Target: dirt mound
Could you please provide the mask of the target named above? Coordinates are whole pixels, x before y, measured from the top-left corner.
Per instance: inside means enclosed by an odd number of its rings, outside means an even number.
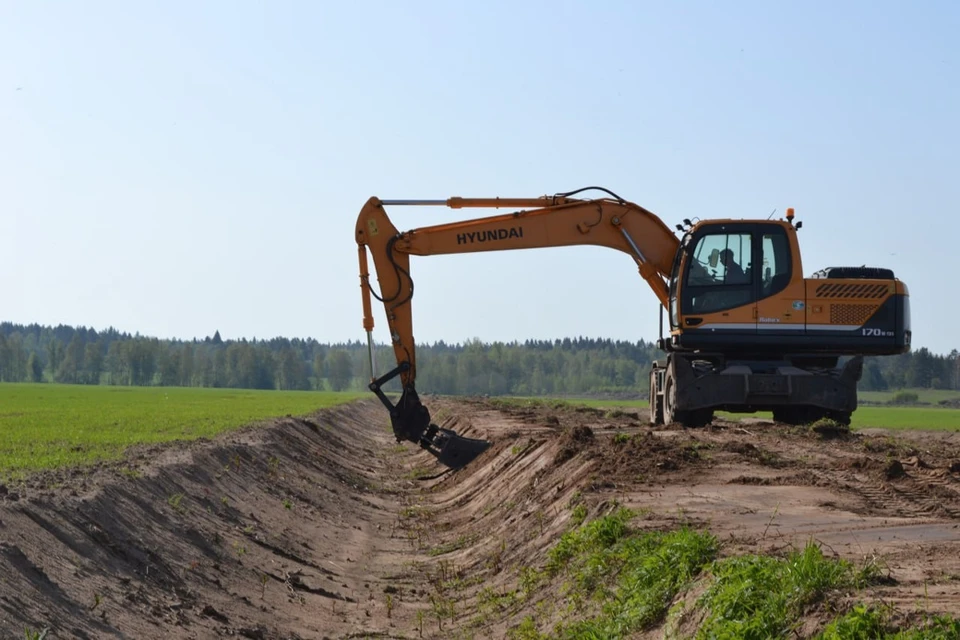
[[[554,464],[558,465],[563,463],[570,459],[591,445],[594,441],[594,436],[593,432],[589,427],[582,425],[578,425],[564,431],[559,440],[559,449],[554,459]]]

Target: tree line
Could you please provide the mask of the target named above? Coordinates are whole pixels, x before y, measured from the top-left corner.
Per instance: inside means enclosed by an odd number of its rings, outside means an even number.
[[[47,382],[136,386],[185,386],[293,390],[363,390],[369,378],[368,349],[363,342],[323,343],[313,339],[289,338],[222,340],[219,331],[204,339],[165,340],[117,331],[112,327],[99,332],[87,327],[24,325],[0,322],[0,382]],[[418,387],[426,392],[458,395],[598,395],[645,396],[651,362],[663,356],[653,342],[579,338],[486,343],[475,339],[456,344],[438,343],[417,345]],[[861,390],[912,388],[960,389],[960,363],[956,349],[947,355],[936,355],[923,348],[903,355],[866,359]],[[390,345],[376,345],[374,351],[378,375],[394,367],[396,362]],[[396,380],[388,389],[397,390]]]

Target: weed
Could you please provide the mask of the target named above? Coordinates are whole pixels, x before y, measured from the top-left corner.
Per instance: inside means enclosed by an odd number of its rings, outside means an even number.
[[[283,499],[282,503],[285,509],[291,510],[293,507],[293,503],[292,501],[288,499]]]
[[[434,474],[435,470],[425,467],[420,466],[416,466],[406,475],[407,479],[415,480],[419,480],[428,478]]]
[[[169,496],[167,501],[170,506],[178,512],[182,512],[184,509],[182,502],[184,497],[184,493],[177,493]]]
[[[516,591],[507,591],[499,593],[490,587],[484,587],[478,594],[478,608],[482,615],[491,615],[507,609],[516,601]]]
[[[571,518],[574,526],[578,526],[584,522],[588,514],[588,510],[585,504],[576,504],[572,511]]]
[[[612,514],[593,521],[581,528],[565,533],[558,542],[548,553],[547,571],[549,575],[553,576],[560,572],[569,561],[582,549],[599,548],[606,548],[618,541],[627,532],[627,524],[634,514],[627,509],[622,507]]]
[[[538,630],[536,623],[532,616],[527,616],[521,621],[519,625],[511,629],[508,633],[509,640],[546,640],[547,636],[542,635]]]
[[[501,539],[500,543],[496,550],[491,555],[487,562],[487,566],[495,573],[499,573],[502,567],[503,557],[506,550],[506,544],[505,540]]]
[[[49,628],[45,628],[39,631],[34,631],[27,627],[24,631],[25,640],[45,640],[49,632]]]
[[[613,440],[613,444],[620,445],[625,444],[630,441],[630,437],[627,433],[619,432],[614,435]]]
[[[862,604],[857,604],[850,612],[827,625],[818,637],[818,640],[871,640],[883,638],[886,633],[887,612]]]
[[[276,477],[278,474],[280,462],[279,458],[275,456],[271,456],[268,461],[268,476]]]
[[[454,603],[452,599],[443,597],[438,594],[430,596],[431,603],[433,608],[433,612],[438,622],[438,626],[439,630],[443,631],[443,622],[444,618],[453,618],[455,615]]]
[[[429,552],[429,556],[436,556],[450,553],[467,546],[476,540],[480,536],[477,534],[471,535],[462,535],[451,542],[445,543],[433,548]]]
[[[588,603],[595,602],[599,608],[595,614],[557,628],[559,638],[600,638],[617,637],[648,627],[662,618],[676,593],[689,584],[716,555],[719,543],[713,536],[684,528],[676,531],[632,533],[627,525],[638,514],[621,506],[605,516],[594,520],[564,534],[550,552],[542,576],[554,578],[562,574],[567,577],[563,594],[570,604],[569,613],[584,612]]]
[[[793,627],[805,607],[822,600],[830,591],[860,587],[872,576],[859,572],[846,560],[830,560],[824,557],[819,546],[810,541],[802,551],[793,551],[784,559],[755,555],[728,558],[717,562],[711,567],[713,582],[697,603],[708,612],[696,638],[734,637],[743,638],[769,638],[784,635]]]
[[[399,514],[402,518],[411,519],[430,520],[434,515],[433,511],[427,507],[420,505],[413,505],[402,509]]]
[[[545,577],[545,572],[526,566],[519,571],[519,589],[525,598],[529,598],[538,588],[542,583]]]
[[[809,426],[810,430],[825,439],[834,438],[841,438],[851,435],[851,429],[849,425],[842,424],[834,420],[827,418],[821,418]]]

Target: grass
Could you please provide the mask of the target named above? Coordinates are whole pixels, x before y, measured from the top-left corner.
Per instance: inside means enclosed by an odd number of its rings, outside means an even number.
[[[890,607],[872,606],[858,604],[847,613],[828,624],[814,640],[955,640],[960,637],[960,619],[942,615],[933,615],[916,628],[899,630],[889,622],[893,611]]]
[[[228,389],[89,386],[46,384],[0,384],[0,477],[17,477],[27,472],[120,458],[126,447],[135,444],[149,444],[209,437],[269,417],[307,414],[319,409],[367,396],[353,393],[264,391]]]
[[[960,638],[960,619],[934,613],[915,626],[900,629],[894,621],[896,611],[889,605],[878,606],[860,602],[842,604],[882,578],[876,564],[857,566],[847,560],[828,558],[814,541],[777,557],[752,554],[720,557],[720,543],[712,534],[685,527],[669,531],[634,531],[629,525],[636,513],[621,507],[609,514],[568,530],[549,551],[544,568],[535,571],[525,566],[520,579],[527,594],[549,583],[559,584],[558,602],[567,604],[551,613],[526,615],[508,634],[514,640],[626,638],[664,625],[664,637],[688,637],[698,640],[726,638],[752,640],[793,637],[808,624],[811,611],[820,611],[829,621],[815,637],[819,640],[900,640]],[[549,619],[559,614],[560,620],[551,625]]]
[[[870,570],[860,571],[846,561],[825,559],[820,548],[811,542],[802,550],[794,550],[784,558],[756,555],[750,555],[727,558],[716,562],[711,569],[712,579],[710,585],[697,604],[708,612],[695,638],[742,638],[746,640],[763,640],[769,638],[786,637],[802,619],[805,608],[821,601],[831,592],[860,588],[866,585],[872,576]]]
[[[871,427],[895,429],[953,430],[960,430],[960,410],[943,408],[927,407],[890,407],[860,406],[853,415],[852,424],[853,429]]]
[[[899,391],[907,391],[917,393],[918,397],[918,402],[931,404],[935,405],[944,400],[960,399],[960,391],[956,390],[948,390],[926,389],[919,388],[915,389],[901,389],[885,391],[862,391],[858,392],[858,396],[863,402],[885,403],[890,401]]]
[[[532,617],[521,623],[513,632],[513,638],[532,640],[547,637],[569,639],[616,638],[649,627],[664,617],[672,600],[716,555],[719,543],[713,535],[688,529],[631,533],[628,524],[636,513],[621,507],[610,514],[591,521],[567,532],[549,552],[540,580],[564,579],[562,594],[568,605],[567,616],[572,620],[559,622],[554,628],[555,636],[541,636]]]

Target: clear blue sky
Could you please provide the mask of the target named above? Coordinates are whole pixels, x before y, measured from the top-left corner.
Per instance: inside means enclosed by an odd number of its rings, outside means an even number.
[[[803,222],[804,272],[839,264],[891,266],[912,290],[915,343],[942,353],[960,345],[957,335],[960,150],[960,4],[952,2],[448,2],[46,2],[0,2],[0,320],[107,327],[163,337],[200,338],[219,329],[224,338],[314,337],[326,341],[363,339],[353,226],[367,197],[534,196],[599,184],[659,213],[671,225],[685,217],[763,217],[792,205]],[[658,328],[658,303],[626,255],[595,247],[414,258],[416,340],[502,340],[575,336],[654,339]],[[468,217],[460,210],[393,209],[394,219],[402,229]],[[375,306],[378,341],[388,339],[382,308]]]

